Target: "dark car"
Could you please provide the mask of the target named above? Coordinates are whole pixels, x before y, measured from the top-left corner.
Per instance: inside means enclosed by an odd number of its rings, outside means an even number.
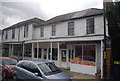
[[[46,61],[36,60],[21,60],[23,61],[19,61],[19,62],[15,67],[14,72],[13,79],[17,80],[19,79],[26,80],[30,80],[30,79],[34,80],[38,80],[38,81],[42,79],[60,79],[71,80],[71,79],[68,75],[63,72],[56,66],[55,65],[54,63]]]
[[[17,60],[15,58],[9,57],[0,57],[0,64],[1,62],[0,66],[1,64],[0,68],[2,71],[2,78],[11,77],[12,77],[13,72],[14,68],[14,67],[17,63]]]

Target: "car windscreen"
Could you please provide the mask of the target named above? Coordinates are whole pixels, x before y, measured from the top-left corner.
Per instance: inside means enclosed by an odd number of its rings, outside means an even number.
[[[39,67],[45,75],[50,75],[58,73],[62,72],[61,71],[57,66],[54,65],[56,64],[50,63],[41,63],[43,64],[38,64]]]
[[[2,59],[2,63],[3,63],[7,65],[16,65],[17,64],[17,60],[13,59]]]

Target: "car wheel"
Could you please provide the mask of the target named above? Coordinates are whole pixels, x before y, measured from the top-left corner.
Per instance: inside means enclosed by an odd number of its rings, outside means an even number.
[[[18,76],[14,75],[13,76],[14,81],[18,81],[17,77]]]

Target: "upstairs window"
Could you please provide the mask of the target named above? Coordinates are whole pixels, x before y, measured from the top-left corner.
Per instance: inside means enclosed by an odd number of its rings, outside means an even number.
[[[40,30],[40,36],[43,37],[44,37],[44,27],[41,27]]]
[[[15,28],[13,28],[12,31],[12,39],[16,38],[15,37]]]
[[[88,34],[94,34],[94,18],[90,18],[86,20],[86,29],[87,27],[86,32]]]
[[[4,31],[2,31],[2,40],[4,37]]]
[[[56,34],[56,25],[52,25],[52,36],[55,36]]]
[[[28,25],[24,25],[24,37],[28,37]]]
[[[6,31],[5,39],[8,39],[8,31]]]
[[[74,22],[68,22],[68,35],[74,35]]]

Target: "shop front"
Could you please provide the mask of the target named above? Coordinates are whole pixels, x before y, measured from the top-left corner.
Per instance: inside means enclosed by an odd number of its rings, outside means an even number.
[[[35,44],[33,45],[31,50],[34,51],[32,55],[33,58],[34,56],[34,59],[38,59],[50,61],[55,63],[58,67],[63,68],[69,69],[70,71],[75,72],[86,74],[94,75],[99,71],[101,70],[101,53],[102,55],[101,49],[102,51],[101,41],[65,41],[57,42],[53,41],[55,42],[45,42],[47,43],[43,42],[33,43],[31,44]]]

